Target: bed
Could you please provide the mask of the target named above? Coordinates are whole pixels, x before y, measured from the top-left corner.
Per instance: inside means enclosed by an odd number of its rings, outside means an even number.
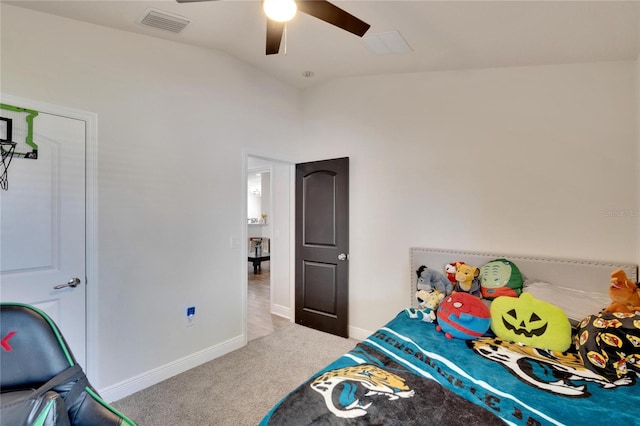
[[[640,406],[640,390],[635,383],[639,364],[638,357],[628,357],[631,367],[625,375],[607,376],[585,366],[574,346],[563,352],[541,349],[499,339],[489,331],[482,337],[467,340],[447,337],[437,327],[437,322],[417,321],[402,312],[350,351],[318,372],[283,398],[262,420],[261,425],[346,424],[484,425],[501,424],[528,425],[554,425],[589,424],[605,416],[619,424],[637,424],[636,407]],[[547,297],[566,307],[574,332],[578,334],[585,323],[581,317],[595,318],[608,300],[607,292],[612,271],[622,269],[632,282],[637,282],[638,267],[630,264],[421,248],[411,248],[410,252],[411,282],[411,298],[406,304],[416,307],[417,271],[422,266],[442,271],[450,262],[463,262],[469,265],[482,265],[495,259],[508,259],[518,266],[525,284],[524,292],[532,291],[542,298]],[[630,319],[640,326],[640,316],[626,315]]]

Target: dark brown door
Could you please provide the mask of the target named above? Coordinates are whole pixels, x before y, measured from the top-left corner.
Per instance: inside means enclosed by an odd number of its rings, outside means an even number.
[[[341,158],[330,160],[296,164],[296,222],[295,319],[296,323],[343,337],[348,337],[348,258],[349,238],[348,234],[349,220],[349,158]]]

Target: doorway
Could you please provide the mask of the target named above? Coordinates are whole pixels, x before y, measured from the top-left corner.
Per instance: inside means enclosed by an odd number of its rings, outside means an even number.
[[[268,321],[274,317],[283,317],[289,322],[297,321],[296,267],[296,213],[298,209],[296,205],[296,170],[297,166],[295,162],[274,159],[264,156],[253,155],[244,151],[243,173],[248,176],[249,170],[266,169],[270,170],[270,208],[266,218],[270,228],[269,294],[269,304]],[[341,271],[339,280],[335,282],[338,296],[334,301],[341,307],[330,315],[340,318],[340,326],[335,325],[327,329],[318,323],[316,328],[339,335],[347,335],[348,319],[348,274],[347,270],[348,258],[348,230],[342,230],[340,239],[341,243],[334,247],[339,251],[334,254],[333,259],[337,259],[341,265],[335,264],[335,269]],[[324,164],[328,166],[337,163],[346,163],[347,168],[336,174],[332,172],[328,174],[338,176],[338,180],[343,181],[340,198],[348,206],[348,158],[306,163],[310,166]],[[325,303],[326,299],[309,299],[317,292],[314,286],[306,286],[310,291],[302,298],[308,304],[306,311],[324,312],[329,313],[328,309],[316,309]],[[244,289],[244,318],[249,318],[251,307],[248,302],[248,279]],[[244,256],[246,257],[249,247],[248,229],[245,233]],[[340,214],[339,221],[348,224],[348,207],[346,211]],[[243,217],[248,221],[248,201],[245,197]],[[245,178],[244,191],[248,195],[249,185]],[[248,322],[245,322],[245,336],[249,335]],[[326,175],[326,170],[319,170],[319,175]],[[306,291],[300,291],[300,295],[304,295]],[[327,181],[321,177],[320,182]],[[333,262],[326,261],[327,266]],[[313,323],[315,319],[307,318]]]
[[[260,261],[259,266],[247,259],[246,268],[247,284],[246,315],[247,323],[246,334],[249,341],[271,333],[293,321],[291,256],[292,250],[292,218],[291,214],[292,198],[291,184],[292,178],[292,164],[281,160],[247,154],[246,161],[246,247],[247,257],[256,256],[256,247],[258,242],[260,258],[269,260]]]

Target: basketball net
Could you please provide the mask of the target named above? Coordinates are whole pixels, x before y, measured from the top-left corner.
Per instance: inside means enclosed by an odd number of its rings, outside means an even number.
[[[8,176],[7,171],[13,157],[17,143],[9,141],[0,141],[1,160],[0,165],[0,188],[5,191],[8,190]]]

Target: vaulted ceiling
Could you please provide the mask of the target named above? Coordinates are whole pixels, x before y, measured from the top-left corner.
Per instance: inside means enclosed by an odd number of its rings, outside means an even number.
[[[6,3],[82,21],[225,52],[268,73],[289,84],[302,88],[312,86],[336,77],[396,73],[603,61],[636,60],[639,48],[640,2],[632,1],[374,1],[366,0],[334,1],[333,3],[371,25],[365,40],[305,14],[300,13],[287,25],[286,54],[265,55],[266,20],[259,0],[225,0],[180,4],[173,0],[157,1],[102,1],[98,0],[48,1],[19,0]],[[137,22],[150,8],[187,18],[191,22],[178,34],[142,25]],[[409,53],[376,54],[368,48],[367,41],[395,30],[410,47]]]

